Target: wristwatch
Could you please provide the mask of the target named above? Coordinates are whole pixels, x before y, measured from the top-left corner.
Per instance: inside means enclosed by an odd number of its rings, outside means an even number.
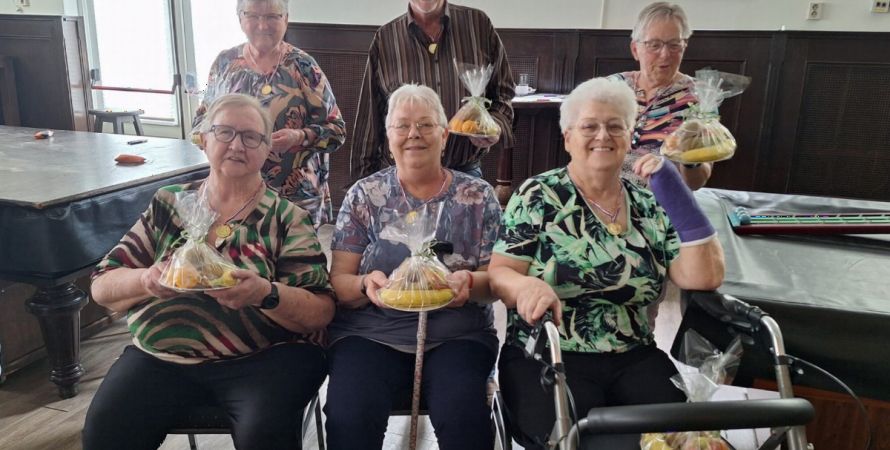
[[[280,300],[277,287],[274,283],[270,283],[271,287],[271,291],[268,295],[263,298],[259,307],[261,309],[265,309],[270,310],[276,308],[279,304]]]

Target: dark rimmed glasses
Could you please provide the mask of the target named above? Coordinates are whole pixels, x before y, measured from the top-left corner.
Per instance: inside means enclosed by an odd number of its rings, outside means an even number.
[[[241,137],[241,142],[246,148],[255,149],[259,147],[263,143],[269,143],[267,137],[263,134],[259,132],[251,130],[246,130],[238,131],[232,127],[224,125],[213,125],[210,129],[216,139],[217,140],[224,143],[231,143],[239,134]]]

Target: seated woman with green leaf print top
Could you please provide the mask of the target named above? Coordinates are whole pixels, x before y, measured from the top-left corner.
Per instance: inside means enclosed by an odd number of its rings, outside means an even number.
[[[723,253],[713,228],[699,208],[674,165],[653,154],[643,156],[634,164],[634,174],[648,180],[651,191],[620,177],[621,166],[629,147],[637,108],[634,93],[625,83],[599,78],[582,83],[563,101],[560,122],[570,163],[566,166],[529,178],[512,197],[505,212],[499,239],[495,245],[489,269],[492,292],[509,307],[507,340],[499,360],[500,385],[511,420],[512,436],[527,449],[542,448],[555,422],[552,395],[539,387],[542,363],[524,357],[522,350],[532,325],[549,310],[561,332],[561,349],[567,377],[578,415],[598,406],[685,401],[685,395],[668,380],[677,371],[666,354],[656,348],[646,309],[659,298],[669,278],[682,289],[715,290],[723,280]]]

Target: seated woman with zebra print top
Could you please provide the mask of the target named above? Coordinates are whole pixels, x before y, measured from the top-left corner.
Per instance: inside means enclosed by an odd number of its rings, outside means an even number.
[[[308,213],[266,186],[259,171],[269,152],[272,123],[256,99],[236,93],[218,98],[208,111],[202,135],[210,167],[208,179],[190,184],[161,188],[139,220],[99,264],[93,276],[92,295],[97,303],[115,311],[125,311],[133,342],[112,366],[91,404],[84,427],[83,447],[89,449],[157,449],[179,413],[197,406],[219,406],[226,410],[231,420],[235,447],[257,449],[299,448],[295,426],[328,372],[319,334],[333,317],[334,305],[326,261]],[[188,190],[203,192],[218,217],[205,241],[238,267],[230,273],[237,283],[232,287],[186,295],[165,287],[161,275],[183,231],[183,221],[174,207],[175,193]]]

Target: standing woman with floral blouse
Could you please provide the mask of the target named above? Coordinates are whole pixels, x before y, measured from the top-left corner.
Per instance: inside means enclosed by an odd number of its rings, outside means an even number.
[[[288,24],[288,0],[238,0],[237,11],[241,27],[247,38],[247,43],[220,52],[211,68],[206,92],[194,122],[197,128],[203,119],[207,108],[218,96],[229,93],[240,93],[256,97],[268,111],[274,123],[270,155],[261,170],[268,185],[299,206],[310,212],[316,227],[333,221],[331,199],[328,183],[329,155],[344,143],[346,134],[344,122],[327,78],[313,58],[303,51],[283,41]]]
[[[638,111],[633,130],[631,150],[623,166],[623,172],[626,177],[638,183],[643,181],[634,174],[632,169],[637,159],[646,154],[658,154],[665,138],[681,125],[690,106],[698,101],[692,91],[693,80],[689,75],[678,72],[692,31],[684,11],[679,5],[662,2],[655,2],[645,7],[640,13],[632,32],[631,53],[639,63],[640,70],[618,73],[609,77],[626,82],[635,92]],[[704,186],[711,175],[712,163],[678,165],[683,180],[693,190]]]
[[[621,166],[630,147],[632,125],[637,114],[634,93],[623,82],[598,78],[581,83],[561,104],[560,120],[566,151],[572,156],[568,165],[527,179],[509,201],[489,269],[492,291],[509,308],[507,342],[503,347],[499,363],[500,385],[511,421],[515,439],[527,449],[538,449],[547,438],[555,420],[552,395],[539,388],[542,364],[522,356],[531,323],[537,322],[549,310],[561,328],[561,346],[568,381],[579,415],[596,406],[680,402],[686,398],[668,379],[677,372],[667,355],[656,347],[646,311],[661,294],[668,279],[683,289],[711,290],[719,287],[723,277],[723,253],[716,234],[674,165],[653,154],[641,156],[633,167],[634,173],[649,184],[651,191],[621,177]]]

